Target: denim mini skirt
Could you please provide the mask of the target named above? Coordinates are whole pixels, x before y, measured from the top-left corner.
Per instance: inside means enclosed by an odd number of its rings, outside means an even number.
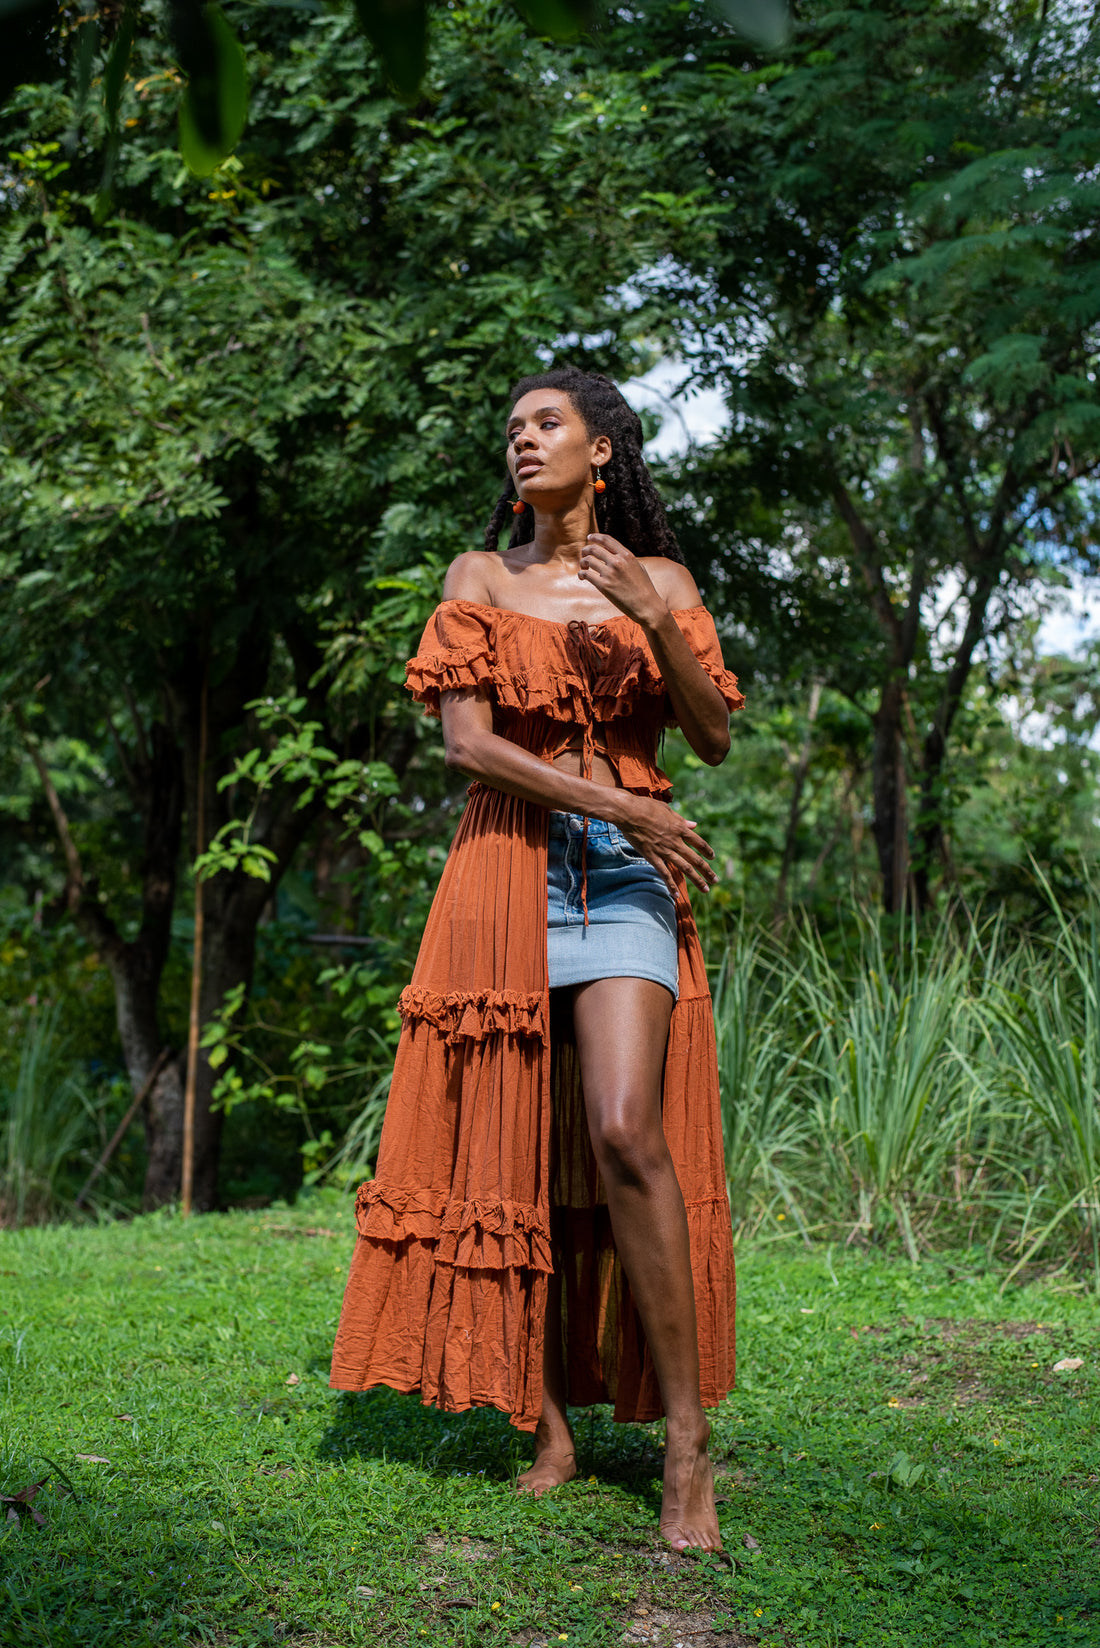
[[[613,824],[589,817],[586,844],[584,816],[553,811],[549,813],[548,864],[548,925],[547,942],[550,988],[569,986],[607,977],[637,977],[660,983],[678,998],[677,918],[673,898],[657,870]],[[585,925],[584,894],[586,880],[588,921]]]

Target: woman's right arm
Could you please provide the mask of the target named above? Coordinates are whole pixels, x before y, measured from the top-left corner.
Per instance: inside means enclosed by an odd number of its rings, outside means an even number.
[[[663,802],[564,772],[493,731],[491,702],[475,689],[443,692],[440,702],[447,765],[499,791],[551,809],[586,814],[617,825],[658,870],[675,895],[677,873],[682,873],[697,887],[706,892],[717,879],[708,862],[714,851],[697,833],[694,824]]]

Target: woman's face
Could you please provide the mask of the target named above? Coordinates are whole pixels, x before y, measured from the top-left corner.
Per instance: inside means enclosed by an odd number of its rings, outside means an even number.
[[[605,435],[590,439],[581,416],[568,395],[559,390],[537,387],[518,400],[506,424],[507,462],[520,498],[532,504],[556,505],[580,495],[592,483],[596,467],[607,463],[611,455],[611,442]]]

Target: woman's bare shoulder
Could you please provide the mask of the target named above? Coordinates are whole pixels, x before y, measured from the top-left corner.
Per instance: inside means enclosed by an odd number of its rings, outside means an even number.
[[[699,589],[692,575],[685,565],[663,556],[639,557],[659,593],[674,611],[692,608],[702,604]]]
[[[443,596],[444,600],[463,600],[492,605],[492,576],[499,559],[497,555],[488,551],[469,551],[459,555],[450,565],[444,581]]]

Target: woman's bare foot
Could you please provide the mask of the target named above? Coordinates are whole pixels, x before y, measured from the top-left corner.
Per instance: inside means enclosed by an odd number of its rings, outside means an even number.
[[[707,1450],[710,1427],[705,1420],[701,1429],[695,1426],[682,1430],[668,1426],[666,1430],[666,1454],[660,1528],[661,1536],[678,1552],[690,1547],[720,1552],[723,1548],[715,1504],[713,1474]]]
[[[518,1476],[515,1491],[538,1496],[565,1484],[576,1476],[577,1470],[572,1433],[566,1428],[551,1430],[541,1419],[535,1434],[535,1460],[530,1468]]]

